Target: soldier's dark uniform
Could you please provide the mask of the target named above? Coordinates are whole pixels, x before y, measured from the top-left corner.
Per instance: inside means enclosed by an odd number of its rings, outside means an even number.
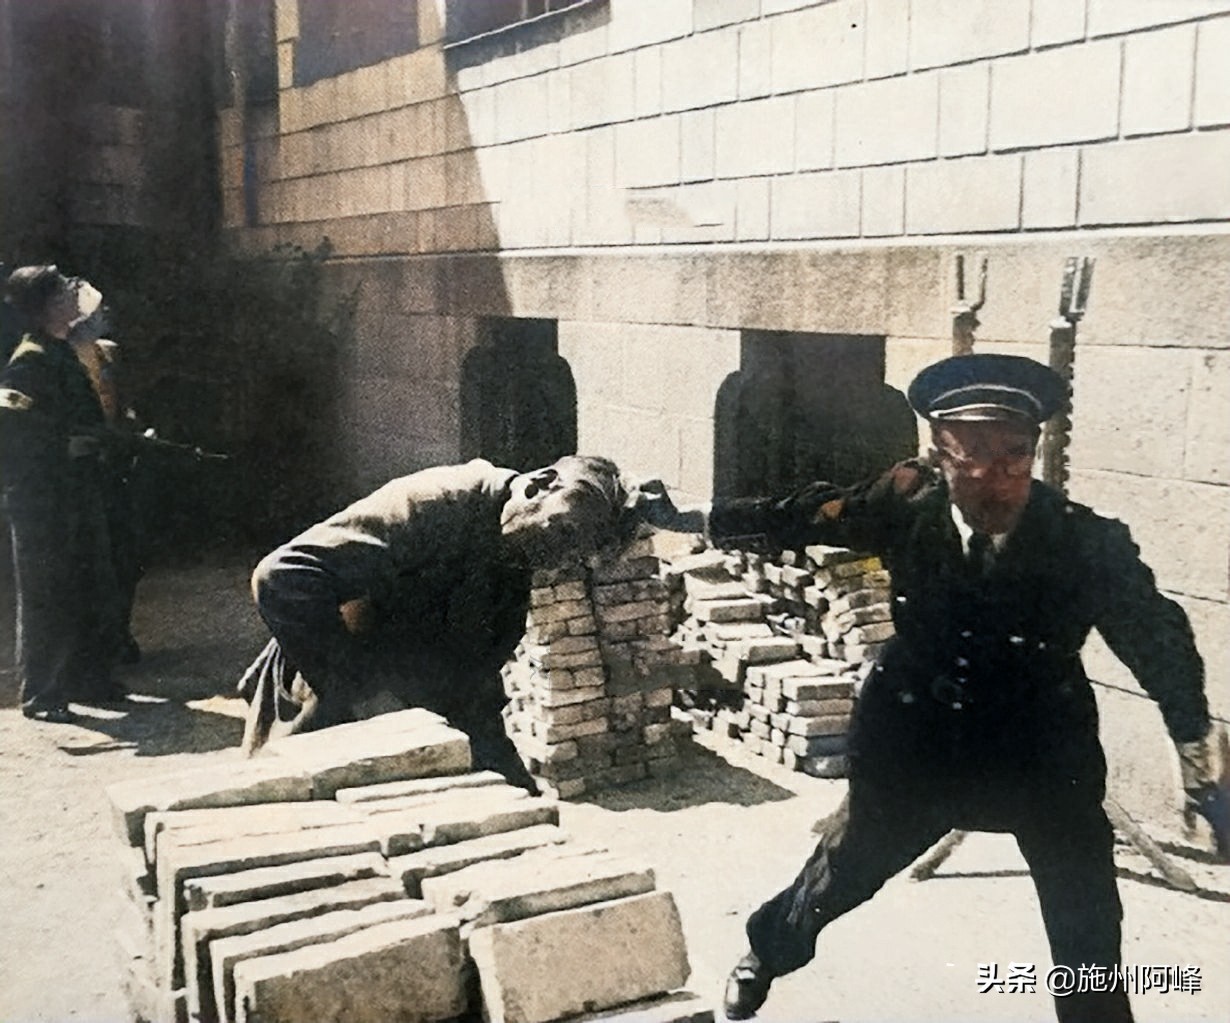
[[[1210,729],[1202,666],[1185,613],[1160,593],[1125,525],[1100,516],[1044,483],[1033,480],[1021,518],[989,565],[966,554],[953,514],[947,483],[935,469],[910,461],[869,483],[846,489],[816,483],[784,499],[716,501],[707,528],[717,545],[794,549],[820,542],[879,554],[891,572],[895,633],[862,689],[851,726],[849,791],[841,807],[822,826],[818,846],[792,885],[752,913],[746,929],[758,967],[741,974],[738,1008],[773,977],[796,970],[814,957],[817,934],[832,920],[861,903],[951,829],[1011,832],[1033,875],[1055,964],[1073,967],[1119,964],[1121,907],[1114,878],[1113,833],[1103,809],[1106,767],[1099,740],[1096,701],[1079,656],[1091,628],[1099,632],[1157,703],[1176,744],[1201,740]],[[1126,994],[1121,990],[1055,998],[1060,1021],[1126,1021],[1132,1018]]]
[[[110,691],[110,623],[104,619],[112,602],[97,597],[107,586],[95,577],[106,535],[101,535],[98,451],[74,459],[69,450],[71,436],[101,436],[104,424],[101,406],[86,372],[67,342],[35,332],[25,335],[0,374],[0,475],[12,537],[17,594],[17,659],[22,681],[22,708],[28,714],[65,705],[69,699],[104,694]]]

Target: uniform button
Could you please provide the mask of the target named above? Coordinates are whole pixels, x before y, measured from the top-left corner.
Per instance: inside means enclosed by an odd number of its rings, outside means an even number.
[[[1010,635],[1008,638],[1009,643],[1013,645],[1021,645],[1025,643],[1025,638],[1019,635]]]
[[[955,660],[955,666],[963,668],[968,667],[970,662],[964,657],[958,656]]]
[[[960,632],[960,637],[966,639],[972,638],[973,632],[967,629]]]
[[[908,705],[915,703],[915,697],[913,693],[909,692],[901,692],[898,697],[900,703]]]

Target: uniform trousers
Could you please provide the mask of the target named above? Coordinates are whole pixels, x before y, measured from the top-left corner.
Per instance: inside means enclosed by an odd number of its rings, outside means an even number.
[[[63,504],[52,495],[13,486],[4,491],[4,509],[10,525],[16,599],[16,659],[21,682],[21,706],[26,713],[66,706],[72,694],[73,671],[79,645],[79,633],[74,598],[73,576],[74,556],[71,544],[71,522]]]
[[[900,717],[878,733],[877,722],[857,719],[856,746],[847,798],[821,825],[818,845],[793,883],[750,915],[746,928],[751,947],[769,974],[779,976],[797,970],[814,958],[817,937],[827,924],[872,897],[884,884],[954,828],[1012,833],[1032,874],[1054,963],[1078,971],[1081,966],[1112,968],[1119,966],[1122,911],[1114,875],[1113,832],[1103,809],[1105,767],[1100,748],[1077,737],[1074,745],[1083,747],[1086,762],[1078,774],[1051,771],[1043,762],[1026,769],[996,762],[993,756],[972,755],[968,763],[943,758],[931,764],[900,755],[910,744],[900,743],[895,754],[884,754],[876,737],[901,738]],[[1132,1016],[1126,993],[1121,990],[1055,996],[1056,1015],[1060,1023],[1130,1023]],[[929,708],[926,721],[936,724]]]

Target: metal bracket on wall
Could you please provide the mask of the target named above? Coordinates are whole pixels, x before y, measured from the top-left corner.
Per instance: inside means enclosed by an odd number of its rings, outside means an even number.
[[[1050,323],[1049,365],[1068,383],[1068,396],[1063,406],[1046,425],[1042,445],[1042,479],[1066,492],[1068,477],[1068,448],[1071,442],[1072,420],[1071,394],[1075,360],[1076,328],[1086,311],[1095,261],[1091,256],[1073,256],[1065,261],[1061,284],[1058,317]]]
[[[955,258],[956,302],[950,309],[953,318],[952,337],[952,355],[963,355],[972,353],[975,339],[974,333],[979,323],[977,313],[982,307],[986,299],[987,270],[988,260],[986,254],[979,254],[977,298],[971,301],[967,294],[967,281],[965,255],[958,253]]]

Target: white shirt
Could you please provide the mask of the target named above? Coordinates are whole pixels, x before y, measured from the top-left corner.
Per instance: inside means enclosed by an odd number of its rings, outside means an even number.
[[[964,554],[968,557],[970,540],[975,531],[968,523],[956,504],[950,502],[950,513],[960,537]],[[989,534],[993,552],[997,555],[1001,553],[1011,533],[997,533]]]

